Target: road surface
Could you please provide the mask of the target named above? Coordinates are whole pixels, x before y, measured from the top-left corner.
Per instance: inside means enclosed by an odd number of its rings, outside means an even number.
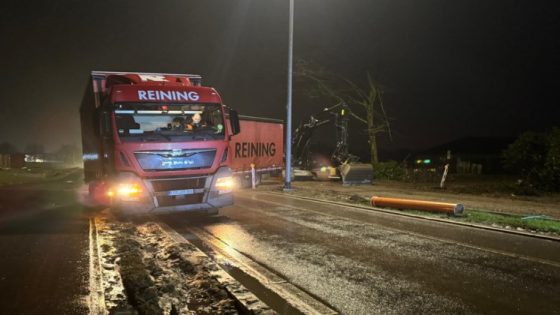
[[[86,299],[88,292],[88,219],[82,208],[77,202],[75,196],[76,187],[81,181],[81,174],[76,171],[60,181],[0,188],[0,314],[88,314]]]
[[[173,216],[165,221],[186,237],[190,237],[190,227],[202,228],[238,251],[282,275],[285,279],[312,294],[344,314],[409,314],[426,313],[449,314],[472,313],[499,314],[560,314],[560,243],[488,231],[445,225],[435,222],[416,221],[409,218],[387,218],[388,215],[297,199],[282,195],[245,191],[237,194],[235,206],[223,209],[219,218],[203,219]]]
[[[187,238],[192,238],[191,229],[207,231],[233,248],[343,314],[411,314],[415,313],[454,314],[469,313],[502,314],[560,314],[560,243],[544,240],[402,217],[262,192],[242,191],[237,193],[235,206],[223,209],[219,217],[207,218],[183,214],[159,218]],[[0,188],[0,314],[88,314],[88,223],[89,215],[77,201],[76,190],[82,181],[78,171],[61,180],[30,185]]]

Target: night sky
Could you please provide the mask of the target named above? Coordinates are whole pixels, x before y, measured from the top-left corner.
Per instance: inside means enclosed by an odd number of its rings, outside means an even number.
[[[425,148],[466,136],[513,136],[528,129],[541,130],[560,124],[558,93],[560,89],[559,70],[560,6],[554,1],[496,1],[296,0],[294,58],[310,60],[358,83],[365,83],[368,70],[385,91],[385,104],[393,123],[394,138],[392,144],[382,138],[383,149]],[[284,118],[286,98],[286,76],[288,33],[288,0],[218,1],[99,1],[2,1],[0,12],[1,55],[0,62],[0,141],[12,141],[21,148],[30,143],[43,143],[50,151],[64,144],[80,143],[78,107],[91,70],[201,73],[205,84],[216,87],[226,103],[246,115]],[[308,97],[296,80],[294,103],[294,125],[326,105]]]

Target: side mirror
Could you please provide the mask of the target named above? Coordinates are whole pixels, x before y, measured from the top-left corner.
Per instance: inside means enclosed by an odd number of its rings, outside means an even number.
[[[229,112],[229,117],[231,126],[232,134],[235,135],[239,134],[241,130],[240,131],[240,126],[239,117],[237,111],[236,111],[232,109]]]

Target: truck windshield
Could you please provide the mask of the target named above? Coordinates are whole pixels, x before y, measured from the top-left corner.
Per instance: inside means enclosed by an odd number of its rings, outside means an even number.
[[[125,104],[117,104],[115,109],[116,129],[118,135],[123,142],[173,142],[215,140],[224,139],[225,131],[221,106],[218,104],[152,104],[127,103]]]

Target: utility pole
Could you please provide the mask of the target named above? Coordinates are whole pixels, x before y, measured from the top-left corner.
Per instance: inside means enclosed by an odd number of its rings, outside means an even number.
[[[292,169],[291,165],[292,161],[291,151],[292,147],[292,86],[293,52],[293,30],[294,8],[294,0],[290,0],[289,7],[289,38],[288,61],[287,100],[287,104],[286,109],[287,109],[286,128],[286,139],[285,148],[286,146],[285,155],[286,153],[285,159],[286,163],[285,172],[285,181],[283,189],[286,191],[292,190],[291,183],[291,173]]]

